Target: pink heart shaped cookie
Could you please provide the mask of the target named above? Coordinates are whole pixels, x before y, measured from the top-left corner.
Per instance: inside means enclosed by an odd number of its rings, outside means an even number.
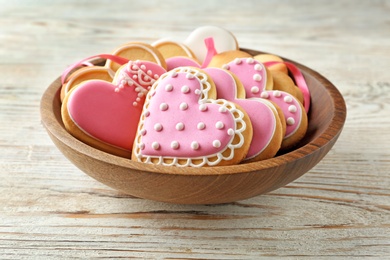
[[[62,116],[66,129],[73,135],[80,140],[96,148],[119,156],[130,157],[136,131],[146,94],[154,82],[158,79],[160,75],[166,72],[164,68],[154,63],[146,61],[131,61],[119,69],[113,83],[100,80],[92,80],[86,81],[77,87],[72,89],[65,97],[62,108]]]
[[[284,133],[282,123],[275,108],[272,103],[260,98],[253,98],[245,99],[245,91],[241,83],[235,75],[223,69],[217,68],[206,68],[205,70],[212,78],[217,88],[218,98],[222,98],[234,102],[242,107],[248,114],[251,120],[253,129],[253,136],[249,151],[245,159],[246,162],[263,160],[274,157],[280,148]]]
[[[237,164],[244,158],[248,150],[251,139],[252,129],[250,121],[247,115],[240,107],[233,103],[222,99],[215,101],[215,86],[208,75],[202,70],[189,67],[181,67],[162,75],[158,82],[154,84],[146,99],[137,134],[134,144],[132,160],[169,166],[192,166],[194,167]]]

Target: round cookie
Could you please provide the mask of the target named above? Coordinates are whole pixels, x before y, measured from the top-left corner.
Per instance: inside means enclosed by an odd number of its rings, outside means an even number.
[[[111,71],[106,67],[98,66],[90,66],[86,67],[83,67],[77,70],[68,77],[67,81],[63,84],[61,88],[61,92],[60,96],[62,101],[67,93],[74,87],[84,81],[95,79],[97,79],[105,81],[110,82],[112,81],[115,73]]]
[[[197,68],[187,67],[180,67],[161,76],[148,94],[140,121],[136,138],[134,143],[132,160],[141,162],[169,166],[187,167],[216,166],[238,164],[246,155],[250,145],[252,134],[252,126],[248,115],[238,105],[223,99],[216,99],[216,90],[213,82],[207,73]]]
[[[119,69],[116,75],[113,83],[100,80],[88,80],[83,82],[78,86],[72,89],[65,97],[62,106],[61,113],[64,124],[68,132],[81,141],[93,147],[115,155],[130,158],[134,139],[146,94],[152,85],[166,70],[157,64],[147,61],[131,61]]]
[[[274,64],[270,66],[268,66],[269,70],[274,71],[279,71],[285,73],[287,76],[288,74],[288,70],[287,66],[282,62],[284,62],[283,59],[278,56],[271,54],[258,54],[253,57],[254,59],[259,61],[262,63],[271,62],[269,61],[278,62],[277,64]]]
[[[242,84],[236,76],[230,72],[226,70],[218,68],[206,68],[205,70],[212,78],[217,89],[217,97],[231,101],[241,106],[248,114],[252,124],[253,132],[252,141],[247,155],[243,162],[250,162],[262,160],[274,157],[279,150],[280,149],[284,134],[283,126],[277,111],[272,103],[261,98],[255,98],[245,99],[245,90]]]
[[[150,61],[155,63],[166,69],[166,63],[164,58],[160,52],[154,47],[148,44],[140,42],[131,42],[121,46],[114,51],[113,55],[122,57],[132,61],[141,60]],[[108,59],[105,66],[115,72],[117,71],[120,66]]]
[[[277,70],[270,70],[273,78],[273,90],[278,90],[290,93],[292,95],[295,97],[303,104],[303,95],[299,88],[295,85],[294,81],[286,74]]]
[[[214,26],[203,26],[199,27],[192,32],[190,34],[184,42],[188,47],[192,50],[200,64],[203,64],[205,58],[207,54],[207,49],[204,43],[204,39],[212,37],[214,41],[216,51],[219,53],[232,50],[238,50],[239,48],[238,43],[234,35],[230,32],[220,27]]]
[[[286,124],[286,130],[285,135],[282,142],[281,149],[284,150],[290,149],[302,139],[306,133],[308,125],[307,115],[304,108],[300,102],[292,95],[286,92],[276,90],[272,91],[263,91],[261,94],[261,98],[271,101],[280,107],[284,115]]]
[[[188,57],[196,60],[196,57],[190,49],[186,45],[172,40],[165,39],[161,39],[151,44],[154,47],[161,53],[165,60],[169,58],[179,56]]]

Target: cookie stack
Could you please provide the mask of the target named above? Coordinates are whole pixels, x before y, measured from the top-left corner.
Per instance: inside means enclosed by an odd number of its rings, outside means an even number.
[[[132,42],[119,47],[113,53],[93,56],[108,59],[102,67],[88,63],[90,57],[75,64],[64,72],[61,93],[63,122],[67,130],[75,137],[93,147],[118,156],[145,163],[183,167],[222,166],[264,160],[274,157],[278,152],[291,149],[304,137],[308,125],[307,118],[310,102],[310,95],[303,76],[295,66],[274,55],[262,54],[254,56],[239,49],[237,41],[233,34],[219,27],[207,26],[198,28],[183,42],[163,39],[151,44]]]

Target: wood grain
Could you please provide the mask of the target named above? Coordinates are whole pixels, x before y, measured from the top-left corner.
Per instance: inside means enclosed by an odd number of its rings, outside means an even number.
[[[0,20],[0,132],[0,254],[3,259],[113,258],[184,259],[258,259],[259,257],[297,259],[303,258],[320,259],[355,257],[385,259],[390,257],[390,142],[389,129],[390,79],[388,74],[390,46],[389,14],[390,6],[389,1],[372,1],[358,2],[352,1],[296,1],[279,3],[268,1],[226,1],[222,9],[218,1],[203,3],[182,1],[116,2],[96,1],[91,2],[69,1],[1,1]],[[329,154],[311,171],[292,183],[268,194],[230,204],[188,206],[160,203],[131,197],[117,192],[90,178],[75,167],[54,146],[40,123],[39,102],[45,89],[68,64],[97,53],[108,52],[125,42],[135,40],[149,42],[172,35],[182,40],[193,28],[206,24],[219,25],[233,31],[242,47],[267,51],[295,60],[323,74],[341,91],[347,103],[348,114],[343,133]]]

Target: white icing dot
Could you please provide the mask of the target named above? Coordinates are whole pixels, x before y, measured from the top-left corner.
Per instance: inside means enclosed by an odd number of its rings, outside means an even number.
[[[265,99],[269,98],[269,93],[267,91],[263,91],[260,96],[262,97],[260,98],[265,98]]]
[[[132,65],[131,69],[132,67],[132,70],[138,70],[138,66],[136,65]]]
[[[152,75],[152,71],[150,70],[148,70],[147,73],[150,77]]]
[[[121,90],[119,88],[115,88],[115,92],[117,93]]]
[[[154,80],[155,78],[157,80],[159,77],[158,73],[157,75],[156,73],[154,76]]]
[[[199,104],[199,110],[203,112],[206,111],[207,111],[207,106],[205,104],[201,104],[200,106]]]
[[[201,122],[200,121],[197,125],[197,129],[200,130],[201,130],[205,129],[206,125],[205,127],[205,123]]]
[[[194,150],[198,150],[199,148],[199,143],[197,141],[193,141],[191,144],[191,148]]]
[[[286,96],[285,95],[284,100],[286,103],[291,103],[293,100],[291,96]]]
[[[201,94],[201,90],[200,89],[196,89],[195,92],[195,94],[200,95]]]
[[[282,93],[281,95],[281,92],[276,90],[277,91],[273,91],[273,96],[276,97],[281,97]]]
[[[231,128],[229,128],[227,132],[227,133],[229,136],[233,136],[234,134],[234,130]]]
[[[185,86],[182,86],[181,91],[183,93],[188,93],[190,89],[189,88],[187,85],[183,85]]]
[[[256,71],[260,71],[264,68],[263,67],[262,65],[257,63],[254,67],[254,68]]]
[[[262,78],[260,74],[254,74],[253,76],[253,80],[257,81],[258,82],[262,80]]]
[[[234,63],[238,65],[242,63],[241,59],[239,58],[235,58],[234,61]]]
[[[251,92],[254,94],[259,93],[260,89],[258,88],[260,87],[254,86],[251,88]]]
[[[176,124],[176,128],[178,131],[182,131],[184,128],[184,124],[180,122]]]
[[[178,73],[176,71],[172,71],[170,75],[171,75],[172,78],[177,77]]]
[[[145,148],[145,144],[144,143],[140,143],[138,147],[142,150],[146,149]]]
[[[166,111],[168,108],[168,104],[166,103],[161,103],[160,106],[160,110],[162,111]]]
[[[223,129],[224,127],[224,126],[223,122],[219,121],[215,124],[215,127],[218,129]]]
[[[138,76],[137,75],[133,75],[132,77],[134,80],[138,79]]]
[[[154,142],[152,143],[152,147],[154,150],[158,150],[160,148],[160,144],[158,142]]]
[[[186,76],[187,79],[194,79],[195,77],[193,74],[189,73],[187,73]]]
[[[154,129],[158,132],[160,132],[163,128],[163,127],[160,123],[156,123],[154,126]]]
[[[221,146],[221,142],[218,140],[214,140],[212,144],[214,146],[212,147],[219,148]]]
[[[220,107],[219,108],[219,112],[224,113],[227,111],[227,108],[222,106]]]
[[[130,80],[128,80],[127,83],[129,86],[133,86],[134,84],[134,82]]]
[[[177,141],[172,141],[171,144],[171,148],[175,150],[179,148],[180,145],[179,144]]]
[[[254,59],[252,58],[247,58],[246,61],[248,64],[253,64],[254,63]]]
[[[150,111],[145,111],[144,115],[145,117],[149,117],[150,115]]]
[[[183,101],[180,105],[180,110],[184,110],[183,111],[188,109],[188,104],[184,102]]]
[[[141,67],[140,65],[141,70],[145,70],[146,68],[146,66],[142,64]]]
[[[227,64],[223,64],[225,65],[222,65],[222,68],[226,70],[229,70],[230,68],[231,67]]]
[[[127,84],[127,80],[122,79],[120,83],[122,84],[120,85],[126,85]]]
[[[173,86],[171,84],[167,84],[165,87],[165,89],[167,92],[171,92],[173,90]]]
[[[138,105],[138,103],[137,102],[133,102],[133,105],[134,107]]]
[[[295,113],[297,111],[297,107],[295,105],[291,105],[288,107],[288,111],[292,113]]]
[[[140,92],[139,94],[138,92],[138,97],[141,98],[144,96],[144,93]]]
[[[140,102],[141,100],[138,96],[136,99],[137,102]]]
[[[294,118],[290,117],[288,117],[286,121],[287,125],[294,125],[295,123],[295,122]]]
[[[146,135],[147,132],[146,129],[142,129],[140,132],[140,133],[142,136]]]
[[[124,87],[123,83],[122,85],[121,83],[119,86],[119,89],[123,89]]]

